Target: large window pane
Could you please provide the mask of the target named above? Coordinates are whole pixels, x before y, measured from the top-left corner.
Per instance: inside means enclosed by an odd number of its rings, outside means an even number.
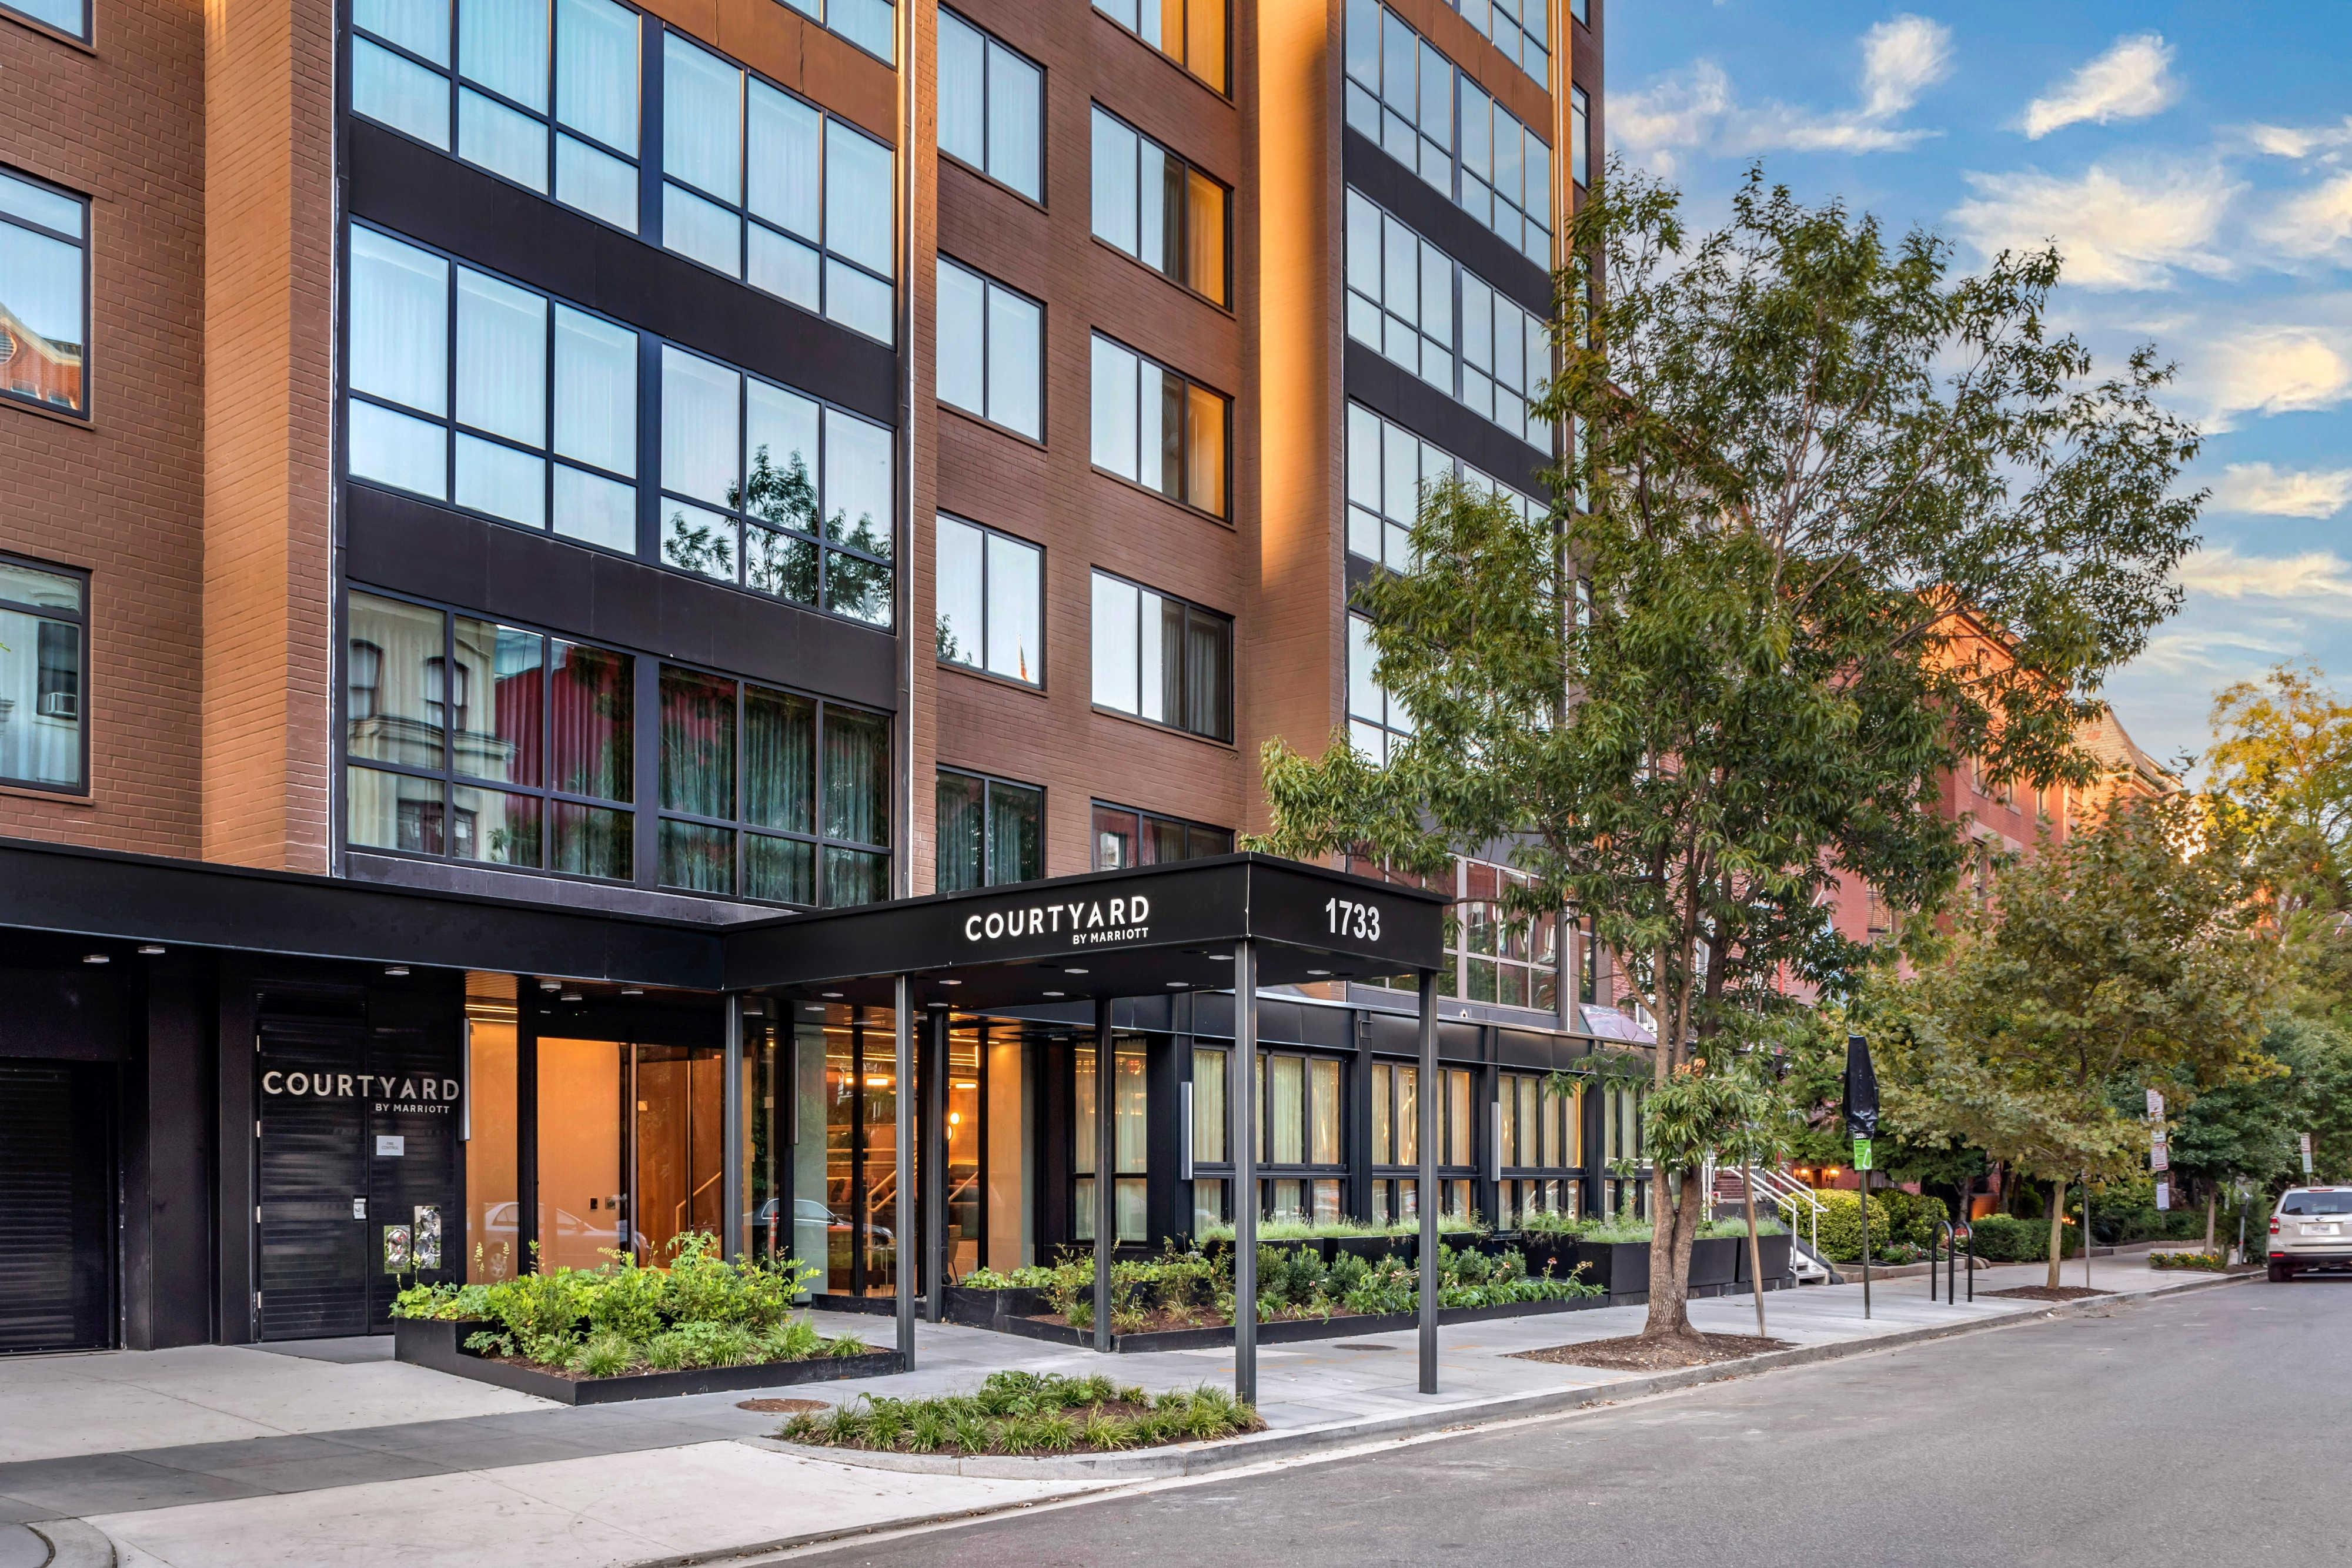
[[[1340,1164],[1342,1157],[1340,1134],[1340,1065],[1338,1061],[1318,1059],[1309,1063],[1311,1085],[1309,1117],[1312,1141],[1309,1158],[1316,1164]]]
[[[353,0],[352,16],[354,23],[437,65],[449,64],[449,5],[443,0]]]
[[[350,230],[351,258],[349,351],[349,379],[352,388],[436,416],[446,413],[448,264],[442,258],[362,227]]]
[[[992,885],[1033,880],[1043,875],[1042,845],[1043,791],[992,780],[988,785],[988,882]]]
[[[1307,1111],[1304,1086],[1306,1062],[1299,1057],[1278,1054],[1271,1058],[1271,1092],[1266,1112],[1268,1125],[1268,1159],[1275,1164],[1302,1164],[1306,1158],[1305,1124]]]
[[[1137,455],[1138,409],[1138,360],[1131,352],[1097,335],[1091,341],[1091,367],[1092,460],[1095,465],[1129,477],[1136,477],[1139,472]]]
[[[0,560],[0,711],[11,716],[0,724],[0,780],[68,790],[84,787],[82,743],[85,705],[85,628],[81,621],[45,616],[42,610],[54,609],[79,618],[84,611],[79,580]]]
[[[1042,307],[1009,290],[992,286],[988,300],[988,394],[992,419],[1034,439],[1042,435]]]
[[[665,34],[663,110],[664,126],[663,172],[671,178],[685,180],[720,201],[740,201],[742,193],[742,71],[672,34]]]
[[[1131,713],[1139,710],[1138,620],[1139,609],[1139,591],[1133,585],[1097,573],[1092,578],[1093,701],[1097,705]]]
[[[541,737],[544,726],[543,640],[537,634],[462,616],[455,622],[456,656],[476,701],[456,716],[452,757],[454,771],[470,777],[521,785],[542,784]]]
[[[544,445],[546,420],[547,299],[463,267],[457,276],[457,414],[461,423],[532,446]]]
[[[830,250],[886,277],[892,276],[892,160],[889,149],[853,131],[837,119],[829,123],[825,141],[825,243]]]
[[[549,70],[548,8],[543,0],[465,0],[458,5],[459,68],[462,75],[532,110],[546,112]]]
[[[818,454],[820,407],[812,400],[755,379],[746,379],[745,444],[751,459],[743,508],[752,516],[785,528],[813,534],[816,529],[816,502],[814,474]]]
[[[443,712],[437,697],[428,703],[428,684],[437,695],[443,655],[443,614],[436,610],[361,593],[349,595],[346,670],[346,751],[352,758],[436,769],[443,765]]]
[[[635,476],[637,343],[635,333],[559,305],[555,312],[555,363],[554,404],[556,453],[625,476]]]
[[[558,46],[557,112],[560,121],[632,158],[636,154],[639,137],[639,20],[636,13],[611,0],[558,0]]]
[[[750,146],[748,204],[753,214],[811,240],[819,237],[823,119],[815,109],[755,80],[751,87],[749,108]]]
[[[814,831],[816,727],[814,704],[805,698],[747,685],[744,695],[744,821],[807,834]]]
[[[660,671],[660,804],[665,808],[709,817],[730,818],[734,815],[736,705],[735,683],[667,666]],[[669,838],[665,824],[664,854],[668,855]]]
[[[1193,1090],[1192,1152],[1195,1162],[1222,1163],[1226,1159],[1226,1076],[1228,1054],[1225,1051],[1196,1049],[1193,1053],[1192,1084]]]
[[[827,838],[877,845],[888,845],[889,738],[887,719],[829,706],[825,716],[824,761],[824,831]]]
[[[1042,679],[1042,550],[1004,535],[992,533],[987,536],[987,667],[992,673],[1034,685]]]
[[[662,352],[662,487],[722,506],[740,501],[737,490],[740,476],[740,372],[666,345]]]
[[[555,640],[551,645],[550,677],[551,731],[549,783],[565,792],[625,802],[633,799],[634,664],[630,658],[601,649]]]
[[[887,429],[828,408],[824,413],[824,499],[828,513],[827,537],[869,553],[888,557],[891,553],[892,518],[891,434]]]
[[[1093,234],[1129,254],[1138,254],[1138,214],[1137,133],[1096,106],[1091,115],[1090,220]]]
[[[941,151],[978,167],[985,167],[987,122],[985,109],[986,42],[982,32],[943,9],[938,22],[938,82],[939,144]]]
[[[940,257],[937,267],[937,388],[940,400],[983,417],[986,413],[986,284],[980,276]]]
[[[366,39],[354,37],[352,58],[352,99],[353,110],[446,151],[449,145],[449,88],[446,78]]]
[[[1035,199],[1040,193],[1042,96],[1042,70],[992,39],[988,53],[988,172],[1024,195]]]
[[[984,532],[975,526],[942,516],[937,519],[935,591],[937,656],[943,660],[973,666],[983,664],[985,645]]]
[[[936,819],[936,891],[943,893],[967,891],[985,885],[986,825],[984,816],[986,782],[977,777],[941,770],[937,777],[935,795]]]

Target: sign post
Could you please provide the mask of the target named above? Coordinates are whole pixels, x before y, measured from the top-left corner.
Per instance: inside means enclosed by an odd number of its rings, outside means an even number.
[[[1872,1160],[1871,1141],[1874,1135],[1879,1115],[1879,1095],[1866,1039],[1856,1032],[1848,1036],[1846,1064],[1843,1082],[1843,1113],[1849,1135],[1854,1140],[1854,1165],[1860,1187],[1864,1302],[1865,1320],[1871,1317],[1870,1237],[1868,1196]]]
[[[2312,1138],[2310,1133],[2305,1132],[2300,1136],[2300,1155],[2303,1174],[2307,1180],[2314,1173],[2314,1166],[2312,1147]]]

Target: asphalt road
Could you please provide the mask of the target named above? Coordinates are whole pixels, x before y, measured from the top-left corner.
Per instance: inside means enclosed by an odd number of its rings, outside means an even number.
[[[1280,1564],[1282,1568],[1439,1563],[1843,1568],[1934,1564],[2196,1565],[2342,1563],[2352,1553],[2352,1279],[2233,1285],[2074,1320],[2045,1321],[1771,1375],[1594,1413],[1237,1479],[1224,1478],[900,1537],[793,1560],[796,1563],[1037,1567],[1071,1563]]]

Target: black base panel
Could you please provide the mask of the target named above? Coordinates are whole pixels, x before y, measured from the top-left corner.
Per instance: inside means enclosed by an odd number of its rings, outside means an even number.
[[[476,1322],[401,1319],[394,1322],[396,1360],[575,1406],[721,1392],[734,1392],[888,1375],[901,1370],[901,1357],[896,1350],[870,1352],[846,1358],[817,1357],[803,1361],[672,1372],[653,1372],[601,1379],[570,1379],[470,1354],[461,1348],[464,1337],[493,1324]]]

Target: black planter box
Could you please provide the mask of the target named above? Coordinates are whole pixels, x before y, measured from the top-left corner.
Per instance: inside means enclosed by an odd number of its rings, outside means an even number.
[[[574,1379],[489,1359],[464,1351],[464,1340],[473,1333],[497,1325],[478,1321],[394,1319],[394,1359],[573,1406],[720,1392],[733,1392],[887,1375],[900,1370],[900,1355],[894,1348],[843,1358],[818,1356],[804,1361],[627,1375],[607,1378]]]
[[[1335,1261],[1339,1256],[1355,1256],[1375,1263],[1394,1254],[1401,1239],[1380,1235],[1342,1236],[1330,1239],[1331,1260]]]
[[[1036,1288],[976,1289],[950,1285],[944,1293],[943,1314],[947,1321],[977,1327],[1001,1329],[1007,1318],[1033,1316],[1049,1311],[1045,1291]]]
[[[1579,1239],[1575,1249],[1575,1260],[1584,1265],[1583,1280],[1604,1288],[1612,1301],[1622,1302],[1635,1296],[1645,1300],[1649,1290],[1650,1242],[1601,1243]]]
[[[1786,1279],[1790,1275],[1793,1239],[1785,1231],[1779,1234],[1760,1234],[1757,1245],[1764,1279],[1769,1288]],[[1736,1282],[1754,1283],[1747,1245],[1744,1237],[1739,1243]]]
[[[1549,1266],[1552,1277],[1564,1279],[1571,1276],[1579,1260],[1578,1244],[1573,1235],[1559,1233],[1522,1233],[1517,1241],[1530,1276],[1542,1276]]]
[[[1347,1315],[1259,1322],[1256,1340],[1264,1346],[1336,1338],[1350,1338],[1412,1330],[1419,1323],[1415,1312]],[[1234,1343],[1231,1325],[1160,1331],[1113,1336],[1114,1354],[1127,1354],[1223,1348]],[[1553,1301],[1507,1303],[1486,1307],[1440,1309],[1439,1323],[1448,1325],[1599,1308],[1611,1304],[1606,1297],[1593,1296]],[[1013,1318],[1002,1324],[1004,1332],[1056,1343],[1092,1347],[1092,1331],[1071,1328],[1057,1319]]]
[[[1687,1285],[1694,1291],[1719,1289],[1730,1285],[1736,1278],[1739,1253],[1745,1250],[1745,1237],[1738,1238],[1701,1238],[1695,1240],[1692,1249]]]

